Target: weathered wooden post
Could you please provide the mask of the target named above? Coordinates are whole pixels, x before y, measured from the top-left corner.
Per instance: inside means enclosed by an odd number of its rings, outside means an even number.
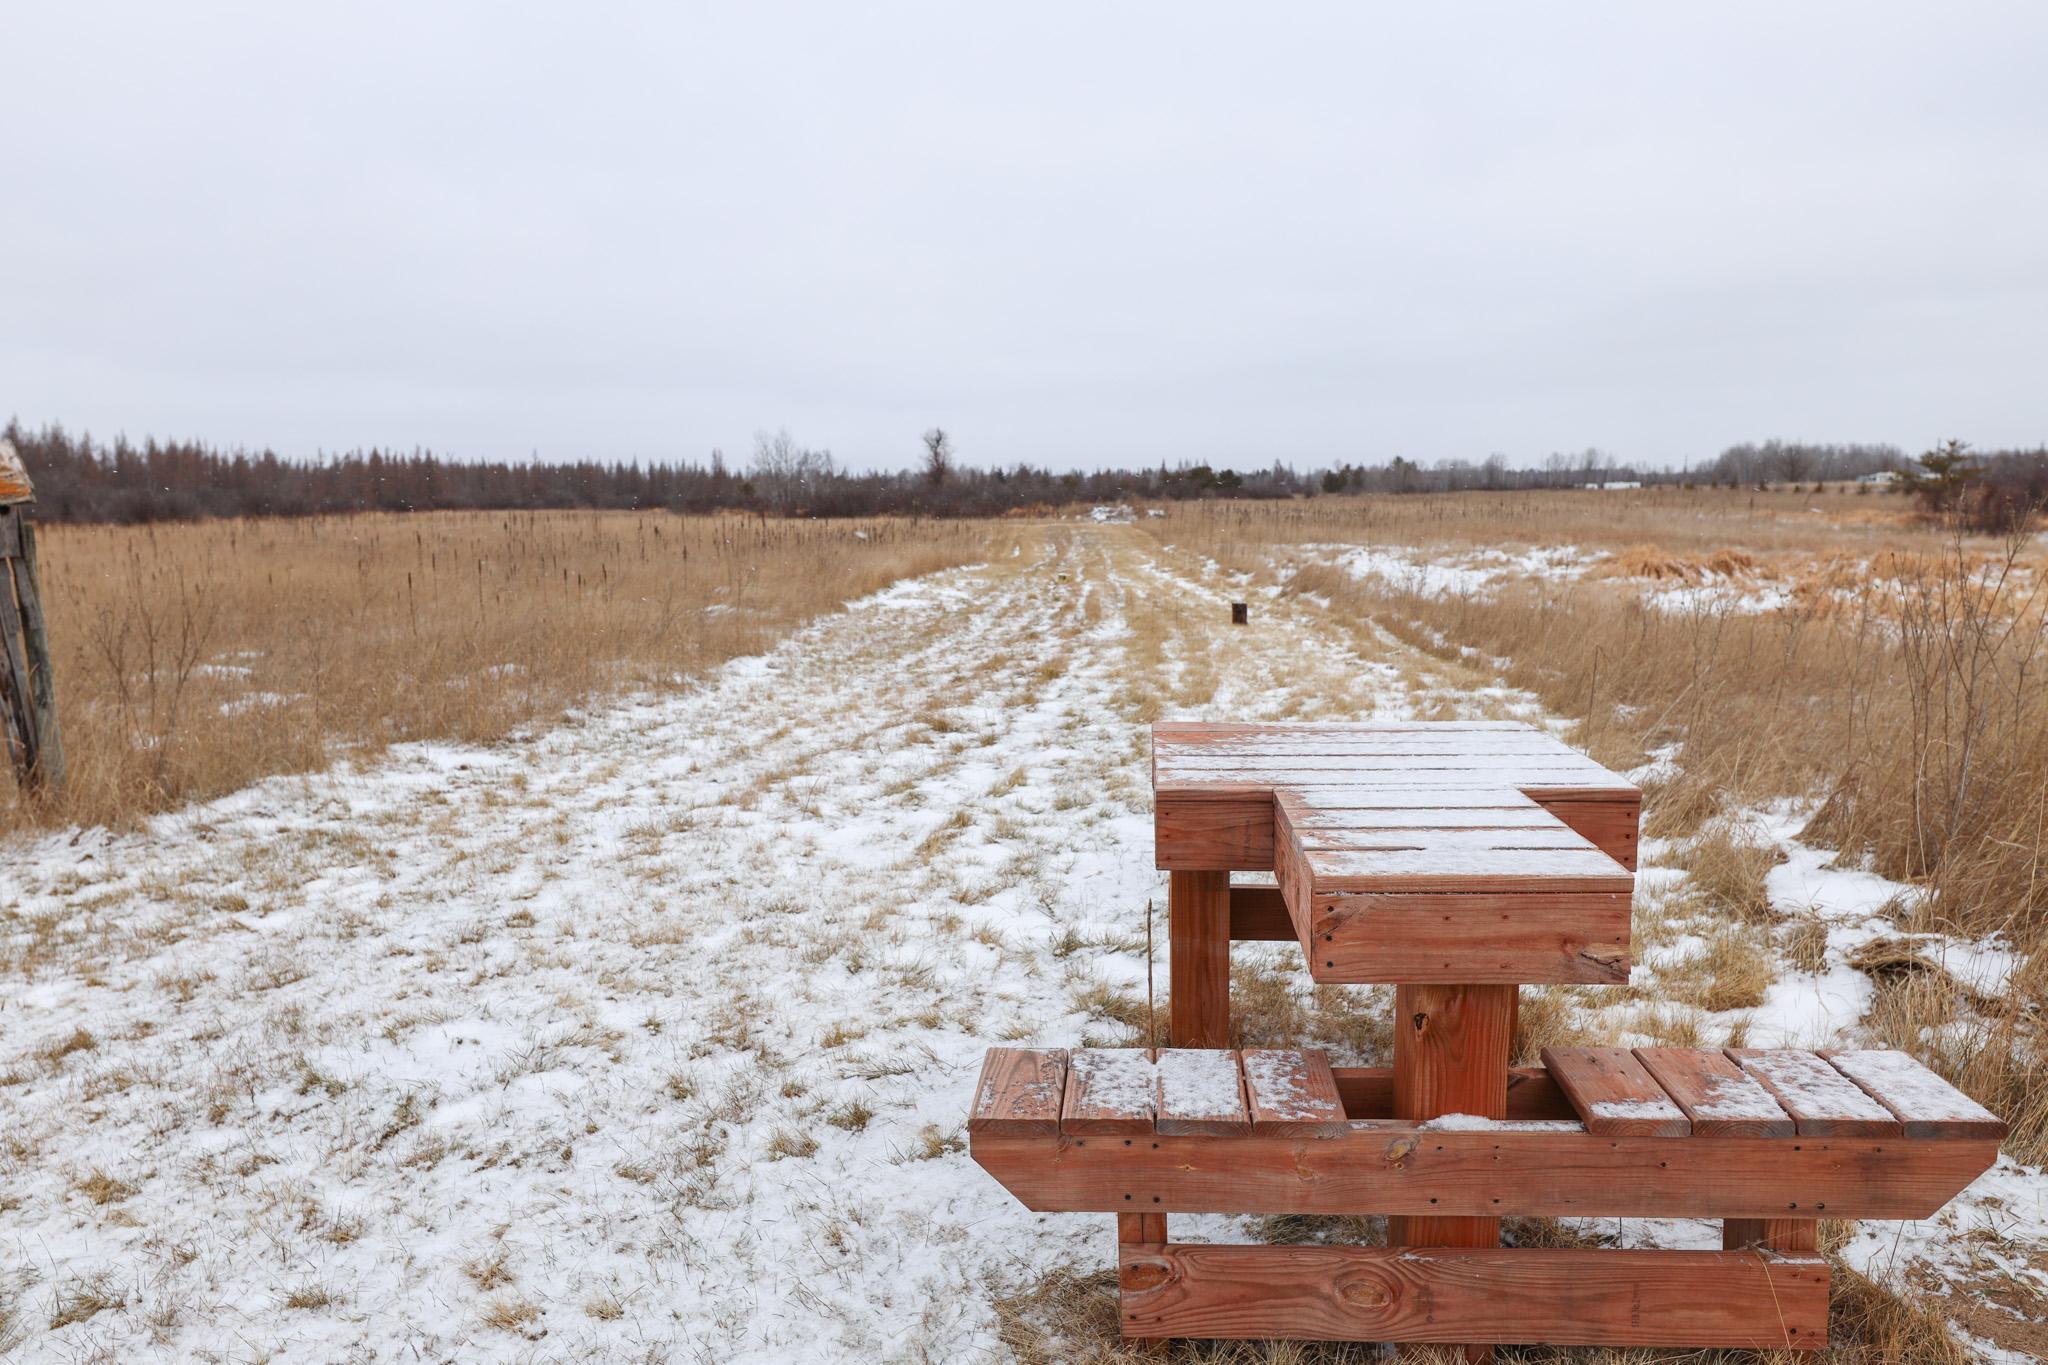
[[[54,795],[63,786],[65,766],[55,700],[54,678],[45,618],[40,597],[33,525],[27,514],[34,495],[26,469],[12,443],[0,437],[0,711],[4,711],[7,745],[21,788],[34,796]]]

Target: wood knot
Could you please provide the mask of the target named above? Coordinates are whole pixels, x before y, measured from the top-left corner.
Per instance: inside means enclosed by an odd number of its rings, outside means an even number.
[[[1370,1309],[1385,1309],[1392,1304],[1392,1295],[1382,1282],[1372,1279],[1360,1279],[1341,1284],[1338,1288],[1338,1295],[1345,1304],[1355,1307]]]
[[[1411,1136],[1392,1139],[1384,1150],[1384,1160],[1390,1164],[1398,1165],[1419,1146],[1419,1138]]]
[[[1120,1267],[1119,1280],[1121,1289],[1132,1292],[1157,1288],[1172,1278],[1172,1269],[1164,1259],[1144,1258],[1125,1261]]]

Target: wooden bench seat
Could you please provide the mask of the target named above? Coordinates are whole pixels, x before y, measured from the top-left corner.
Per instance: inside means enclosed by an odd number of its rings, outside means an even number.
[[[1389,1071],[1331,1067],[1320,1049],[998,1050],[989,1051],[968,1128],[972,1158],[1033,1211],[1125,1214],[1130,1229],[1120,1250],[1127,1336],[1226,1336],[1814,1349],[1826,1341],[1827,1265],[1799,1252],[1567,1252],[1510,1248],[1196,1247],[1167,1242],[1163,1215],[1180,1212],[1716,1218],[1735,1230],[1777,1228],[1821,1218],[1928,1218],[1994,1162],[2004,1124],[1904,1053],[1774,1050],[1548,1049],[1545,1066],[1512,1071],[1499,1119],[1454,1114],[1419,1122],[1388,1118]]]

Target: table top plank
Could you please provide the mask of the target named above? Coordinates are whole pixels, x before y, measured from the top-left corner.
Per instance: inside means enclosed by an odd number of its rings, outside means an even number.
[[[1798,1049],[1730,1049],[1727,1054],[1748,1074],[1771,1093],[1792,1117],[1801,1136],[1902,1136],[1903,1122],[1815,1052]]]
[[[1589,1133],[1604,1136],[1686,1137],[1692,1134],[1693,1123],[1628,1048],[1542,1048],[1542,1061],[1579,1115]]]
[[[1668,1048],[1638,1048],[1635,1057],[1692,1121],[1694,1136],[1743,1137],[1790,1137],[1798,1134],[1795,1121],[1774,1096],[1720,1050]]]

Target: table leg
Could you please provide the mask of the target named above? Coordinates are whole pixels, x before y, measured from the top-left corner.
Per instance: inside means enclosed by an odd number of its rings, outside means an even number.
[[[1492,1118],[1505,1118],[1508,1063],[1520,987],[1512,985],[1441,986],[1401,985],[1395,989],[1393,1107],[1395,1118],[1426,1119],[1456,1113]],[[1483,1217],[1396,1216],[1388,1219],[1389,1245],[1483,1247],[1499,1245],[1499,1219]],[[1466,1344],[1462,1349],[1466,1362],[1486,1362],[1494,1358],[1491,1346]]]
[[[1230,967],[1229,872],[1171,872],[1169,883],[1170,1003],[1169,1043],[1177,1048],[1229,1048],[1230,1044],[1229,987]]]

